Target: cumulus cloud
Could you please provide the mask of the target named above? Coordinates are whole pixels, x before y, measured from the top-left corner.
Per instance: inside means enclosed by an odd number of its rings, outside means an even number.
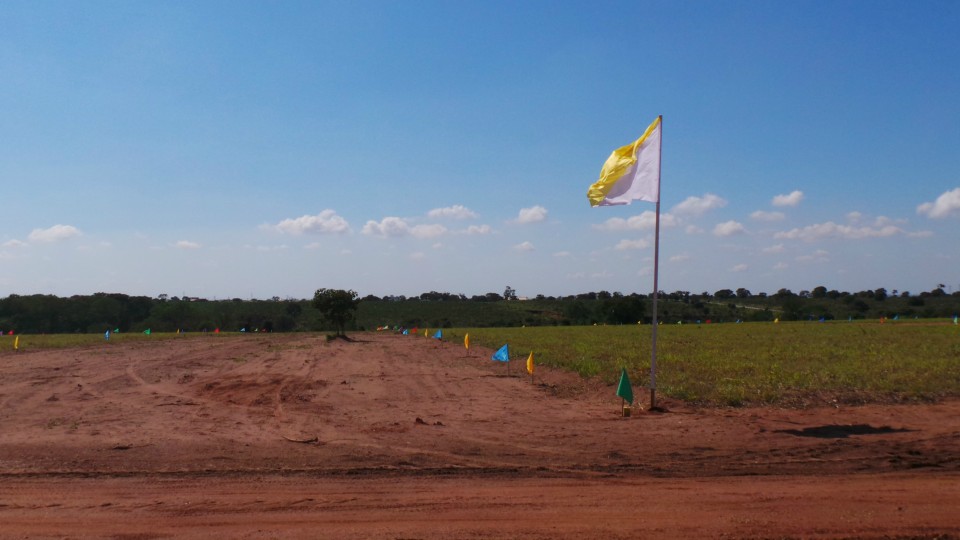
[[[411,227],[410,232],[411,235],[417,238],[433,238],[445,234],[447,231],[446,227],[438,224],[422,224]]]
[[[610,231],[639,230],[654,230],[656,223],[656,213],[653,211],[645,211],[639,215],[625,219],[621,218],[611,218],[600,225],[594,225],[594,227],[601,230]],[[660,217],[660,223],[661,227],[672,227],[678,225],[678,220],[674,215],[667,213],[662,213]]]
[[[960,186],[950,191],[945,192],[938,197],[934,202],[927,202],[922,204],[917,207],[917,213],[935,219],[943,218],[955,214],[960,216]]]
[[[865,226],[843,225],[832,222],[811,225],[801,228],[795,228],[789,231],[783,231],[775,233],[774,238],[781,239],[797,239],[809,242],[827,238],[855,239],[888,237],[904,233],[903,229],[891,224],[875,227]]]
[[[466,234],[473,235],[480,235],[489,234],[491,231],[491,227],[488,225],[471,225],[465,230]]]
[[[715,226],[712,232],[715,236],[725,237],[743,233],[747,231],[741,223],[731,220],[726,222],[720,223]]]
[[[366,223],[362,229],[363,234],[385,237],[396,237],[411,236],[419,238],[431,238],[442,235],[448,230],[443,226],[438,224],[424,224],[412,226],[404,219],[397,217],[387,217],[378,222],[371,220]]]
[[[179,249],[186,249],[190,250],[199,249],[201,246],[201,244],[192,241],[184,240],[180,240],[173,244],[173,246]]]
[[[772,202],[773,206],[781,207],[788,206],[793,207],[798,205],[803,200],[804,196],[803,192],[796,190],[788,194],[784,195],[783,194],[773,197]]]
[[[729,270],[732,272],[742,272],[748,269],[748,265],[746,264],[740,264],[736,265]]]
[[[449,207],[432,209],[428,212],[428,216],[432,218],[468,219],[479,217],[476,213],[462,205],[454,205]]]
[[[520,210],[516,222],[522,224],[534,223],[542,221],[546,218],[548,211],[543,207],[538,205],[530,208],[524,208]]]
[[[522,252],[529,252],[535,249],[532,243],[528,241],[525,241],[521,243],[514,246],[513,247],[514,250]]]
[[[710,210],[723,207],[727,205],[727,201],[719,196],[708,193],[702,197],[690,196],[682,202],[675,206],[672,210],[674,213],[688,215],[701,215]]]
[[[615,246],[615,250],[623,250],[642,249],[646,248],[650,246],[650,242],[648,240],[644,239],[633,240],[623,239]]]
[[[681,262],[685,262],[691,259],[691,256],[687,254],[678,254],[680,255],[675,255],[670,257],[669,260],[671,262],[677,263]]]
[[[757,221],[770,222],[783,220],[785,218],[785,214],[781,212],[772,212],[757,210],[750,215],[751,218]]]
[[[686,227],[685,230],[688,235],[701,234],[705,232],[703,228],[691,224]]]
[[[34,229],[28,236],[28,240],[33,242],[50,243],[64,240],[81,235],[81,232],[73,226],[58,224],[46,229]]]
[[[335,210],[327,209],[316,215],[306,215],[293,219],[286,219],[271,227],[272,228],[282,233],[297,235],[306,233],[313,234],[346,233],[350,230],[348,223],[344,218],[336,214]]]
[[[9,248],[18,248],[27,247],[28,244],[19,240],[13,239],[7,241],[0,245],[0,247]]]
[[[780,243],[782,244],[778,244],[764,248],[762,248],[761,252],[767,254],[776,254],[783,253],[785,250],[784,244]]]

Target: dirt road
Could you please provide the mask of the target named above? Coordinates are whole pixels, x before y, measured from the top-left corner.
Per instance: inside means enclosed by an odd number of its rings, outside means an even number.
[[[697,409],[666,400],[667,411],[620,418],[614,390],[566,373],[539,368],[535,385],[515,365],[511,376],[484,351],[467,358],[462,346],[421,337],[358,333],[353,343],[303,335],[261,335],[233,338],[208,336],[77,349],[0,354],[0,537],[235,537],[446,538],[807,537],[811,538],[960,537],[960,403],[807,409]]]

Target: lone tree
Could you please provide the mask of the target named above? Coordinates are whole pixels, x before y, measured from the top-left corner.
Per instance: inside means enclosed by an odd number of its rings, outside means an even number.
[[[320,311],[324,319],[336,327],[337,337],[345,337],[344,329],[347,322],[352,320],[359,303],[358,294],[352,290],[339,290],[322,288],[317,290],[312,301],[313,307]]]

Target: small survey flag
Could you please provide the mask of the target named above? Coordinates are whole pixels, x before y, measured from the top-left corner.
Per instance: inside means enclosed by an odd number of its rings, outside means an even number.
[[[464,339],[464,343],[465,349],[469,350],[469,334],[465,334]]]
[[[442,330],[438,330],[432,337],[439,340],[442,339]]]
[[[661,118],[657,117],[649,126],[641,137],[635,141],[612,152],[602,167],[598,181],[589,187],[587,194],[591,206],[629,205],[634,200],[659,203],[660,158],[661,148]]]
[[[144,333],[142,334],[149,335],[151,334],[151,329],[149,328],[142,332]]]
[[[111,330],[107,330],[104,335],[105,341],[109,341],[111,332],[109,331]]]
[[[616,395],[629,403],[633,403],[633,394],[632,389],[626,369],[622,368],[621,376],[617,390]]]
[[[14,343],[14,350],[18,350],[19,348],[19,336],[18,334],[15,338]]]
[[[534,371],[534,358],[532,350],[526,362],[526,368],[529,374],[533,375]]]
[[[495,361],[509,362],[509,357],[508,346],[509,345],[505,344],[498,350],[492,355],[491,359]]]

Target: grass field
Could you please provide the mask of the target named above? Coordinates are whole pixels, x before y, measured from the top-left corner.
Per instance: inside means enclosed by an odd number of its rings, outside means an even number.
[[[149,335],[138,333],[112,333],[109,340],[105,339],[103,334],[24,334],[17,336],[5,335],[0,337],[0,351],[7,352],[13,350],[15,338],[19,337],[19,352],[26,352],[33,350],[96,346],[109,346],[113,344],[126,343],[140,341],[150,341],[170,339],[178,339],[202,337],[217,337],[240,336],[247,334],[224,332],[217,334],[209,333],[168,333],[154,332]]]
[[[918,323],[760,323],[697,325],[663,325],[658,328],[657,389],[660,394],[698,404],[735,406],[769,404],[788,406],[814,405],[825,402],[851,403],[921,401],[960,396],[960,328],[942,321]],[[537,363],[573,370],[586,377],[596,376],[611,384],[618,377],[621,367],[626,367],[635,388],[650,386],[651,326],[624,326],[508,328],[468,328],[445,331],[445,339],[461,342],[467,332],[473,344],[496,348],[509,343],[512,359],[522,363],[532,350]]]
[[[923,401],[960,396],[960,328],[946,321],[910,322],[880,324],[876,322],[711,324],[663,325],[658,328],[657,388],[660,394],[698,404],[730,406],[759,405],[801,406],[828,403]],[[636,389],[650,386],[651,326],[621,326],[486,328],[444,329],[443,340],[461,344],[465,333],[470,333],[471,344],[495,349],[509,343],[511,358],[520,365],[532,350],[537,364],[566,369],[610,383],[615,382],[622,366],[626,368]],[[133,341],[194,338],[222,338],[247,335],[239,333],[204,333],[113,334],[108,342],[99,334],[20,335],[20,352],[49,348],[108,346]],[[0,350],[7,359],[12,351],[15,336],[1,336]],[[422,334],[407,339],[424,339]]]

